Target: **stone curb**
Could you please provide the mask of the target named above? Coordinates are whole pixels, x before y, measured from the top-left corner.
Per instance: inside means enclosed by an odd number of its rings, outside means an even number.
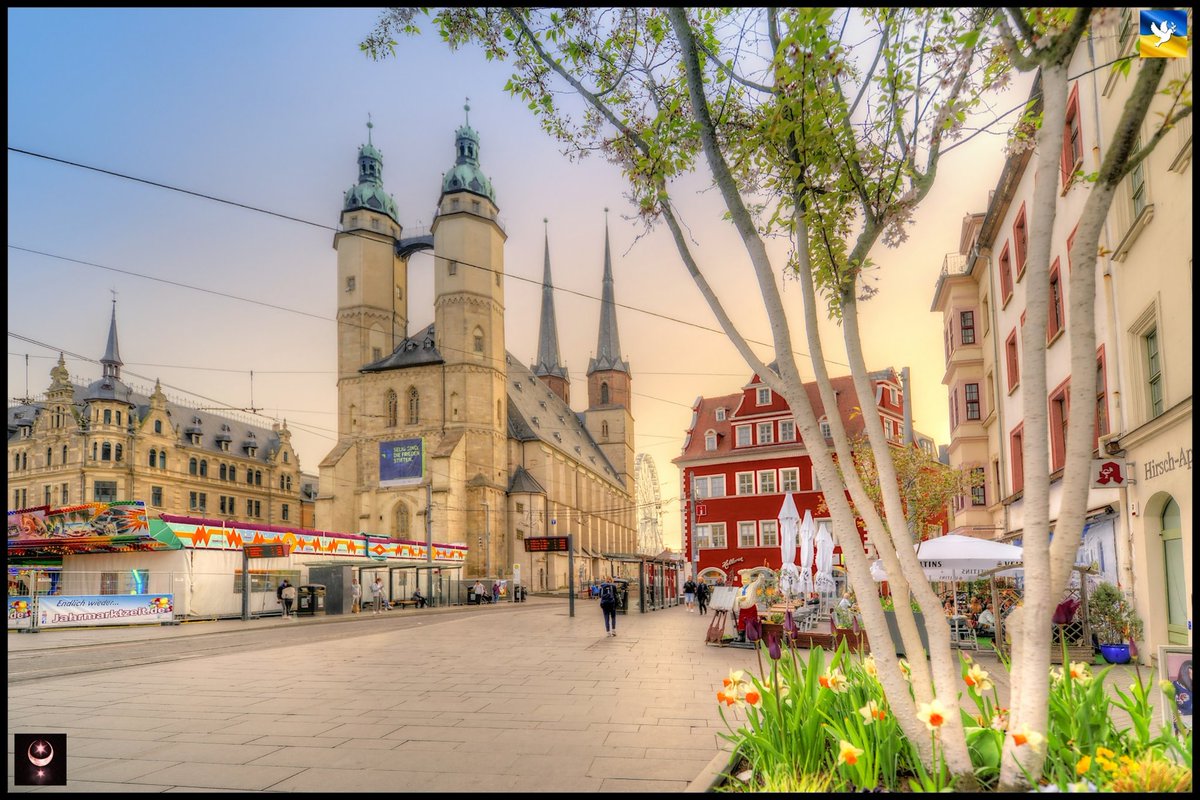
[[[728,772],[732,768],[737,757],[733,750],[728,749],[729,743],[723,742],[720,751],[701,771],[688,785],[684,791],[688,793],[705,793],[715,791],[718,786],[724,783]]]

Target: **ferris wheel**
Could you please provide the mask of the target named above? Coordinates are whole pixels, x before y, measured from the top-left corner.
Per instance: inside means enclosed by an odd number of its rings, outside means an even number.
[[[641,453],[635,457],[635,473],[638,522],[638,549],[640,553],[648,555],[657,555],[663,551],[663,541],[662,506],[659,481],[653,458],[649,454]]]

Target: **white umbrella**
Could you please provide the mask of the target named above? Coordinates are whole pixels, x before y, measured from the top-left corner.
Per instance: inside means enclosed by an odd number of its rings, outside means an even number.
[[[816,527],[810,510],[806,510],[800,529],[800,547],[801,559],[800,570],[801,580],[800,591],[806,593],[813,590],[812,578],[813,544],[816,532]]]
[[[1021,570],[1023,557],[1021,547],[1000,542],[972,537],[952,534],[920,542],[915,545],[919,562],[928,580],[947,581],[974,580],[983,572],[1002,566],[1013,567],[998,574],[1008,576]],[[872,577],[879,582],[888,579],[880,559],[871,566]]]
[[[832,595],[836,588],[832,572],[834,543],[827,523],[823,520],[818,527],[816,538],[816,566],[817,570],[816,579],[817,591],[827,595]]]
[[[797,536],[800,518],[791,493],[785,495],[785,500],[778,517],[780,533],[781,561],[779,588],[785,600],[801,592],[801,578],[795,563]]]

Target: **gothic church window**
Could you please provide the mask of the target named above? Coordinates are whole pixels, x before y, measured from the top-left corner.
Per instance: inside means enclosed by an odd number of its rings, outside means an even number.
[[[605,405],[610,403],[610,394],[608,382],[602,382],[600,388],[600,404]]]
[[[408,394],[408,425],[414,425],[419,423],[419,391],[414,387],[410,387]]]
[[[484,353],[484,337],[482,329],[476,326],[473,337],[474,341],[474,351],[477,353]]]
[[[398,423],[398,398],[395,390],[389,390],[386,396],[387,418],[387,427],[396,427]]]
[[[406,538],[410,532],[411,512],[406,504],[400,503],[397,507],[396,514],[395,534],[396,538]]]

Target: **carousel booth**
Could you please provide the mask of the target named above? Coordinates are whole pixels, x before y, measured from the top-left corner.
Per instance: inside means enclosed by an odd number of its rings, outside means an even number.
[[[166,515],[148,520],[143,503],[139,502],[95,503],[59,509],[40,508],[9,512],[9,627],[19,629],[86,625],[177,622],[181,620],[279,613],[275,589],[285,577],[294,585],[318,591],[309,581],[335,572],[362,577],[380,569],[391,577],[396,567],[427,564],[425,543],[368,536]],[[454,570],[465,562],[466,546],[433,544],[433,567]],[[245,545],[284,545],[287,555],[246,559]],[[249,566],[249,598],[243,598],[244,564]],[[348,596],[350,584],[348,577],[338,585]]]

